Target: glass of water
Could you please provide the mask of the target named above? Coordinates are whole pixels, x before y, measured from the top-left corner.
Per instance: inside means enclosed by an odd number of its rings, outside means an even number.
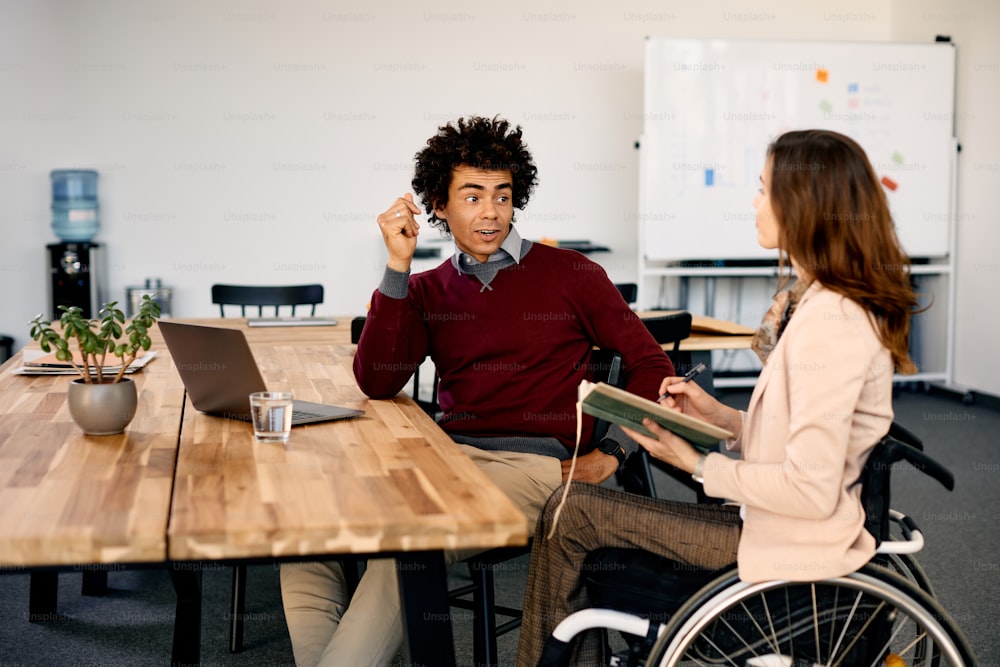
[[[289,437],[291,426],[293,407],[293,394],[289,392],[254,392],[249,395],[251,413],[255,437],[258,441],[267,442],[286,442]]]

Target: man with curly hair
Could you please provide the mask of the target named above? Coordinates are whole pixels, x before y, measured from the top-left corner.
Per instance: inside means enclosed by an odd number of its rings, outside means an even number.
[[[422,210],[407,192],[377,218],[389,258],[355,354],[354,371],[361,390],[374,399],[395,397],[427,355],[432,358],[439,376],[440,425],[526,515],[530,531],[549,496],[569,475],[576,434],[576,398],[579,381],[592,378],[591,357],[595,347],[621,352],[627,390],[655,399],[662,378],[674,374],[671,363],[599,265],[576,252],[523,240],[514,226],[514,211],[525,207],[537,182],[537,169],[519,128],[500,118],[471,117],[442,126],[417,155],[412,185],[431,224],[452,237],[457,252],[435,269],[410,275]],[[281,570],[282,597],[297,665],[337,665],[388,664],[403,640],[395,561],[384,559],[371,561],[348,607],[340,563],[297,564]],[[636,445],[614,426],[600,443],[590,443],[588,423],[583,423],[583,440],[573,475],[574,481],[599,484],[610,477]],[[450,552],[445,559],[451,563],[473,554],[468,552]]]

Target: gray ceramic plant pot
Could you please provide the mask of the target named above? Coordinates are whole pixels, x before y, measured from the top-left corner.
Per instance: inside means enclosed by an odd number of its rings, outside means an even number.
[[[109,435],[122,433],[135,415],[137,404],[137,389],[132,379],[126,378],[115,384],[106,383],[102,384],[86,383],[80,378],[70,383],[68,394],[68,405],[71,416],[76,424],[88,435]]]

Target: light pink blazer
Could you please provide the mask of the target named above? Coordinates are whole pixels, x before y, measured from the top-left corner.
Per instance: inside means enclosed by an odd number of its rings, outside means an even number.
[[[886,433],[892,420],[892,364],[890,352],[881,345],[867,313],[857,304],[815,283],[806,290],[786,329],[764,365],[744,416],[741,434],[726,446],[742,455],[738,460],[717,452],[709,455],[704,468],[704,489],[710,496],[734,500],[744,505],[744,523],[738,550],[739,575],[750,582],[770,579],[811,580],[846,574],[859,568],[874,555],[875,541],[865,529],[858,477],[873,446]]]

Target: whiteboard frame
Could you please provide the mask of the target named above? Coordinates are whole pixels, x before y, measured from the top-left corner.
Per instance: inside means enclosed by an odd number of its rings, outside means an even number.
[[[953,198],[955,82],[955,49],[952,43],[812,42],[785,40],[722,40],[647,38],[643,125],[639,148],[639,244],[641,261],[652,263],[752,262],[774,258],[773,252],[758,247],[753,229],[754,212],[751,204],[767,144],[785,130],[820,126],[853,136],[865,149],[879,174],[893,180],[898,190],[886,190],[904,247],[913,257],[946,259],[952,252],[951,233],[955,219],[949,204]],[[768,89],[758,111],[750,101],[759,85]],[[760,73],[757,81],[742,86],[747,73]],[[812,107],[814,101],[831,105],[826,112]],[[822,69],[828,81],[816,82]],[[734,101],[733,112],[727,111],[730,98]],[[748,53],[762,54],[754,61]]]

